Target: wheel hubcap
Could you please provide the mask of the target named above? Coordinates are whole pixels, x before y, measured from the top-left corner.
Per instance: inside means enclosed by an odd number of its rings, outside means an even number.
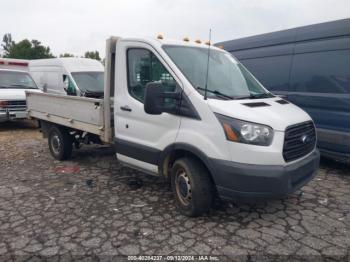
[[[52,148],[55,154],[59,154],[60,153],[60,149],[61,143],[59,138],[57,134],[54,134],[52,137],[51,142]]]
[[[192,198],[192,194],[191,185],[189,178],[185,170],[179,170],[176,175],[175,183],[176,191],[177,194],[179,198],[183,205],[187,205],[186,206],[190,204]]]

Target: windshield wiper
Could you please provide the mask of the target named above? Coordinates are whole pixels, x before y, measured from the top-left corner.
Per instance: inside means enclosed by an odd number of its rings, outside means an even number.
[[[99,91],[85,90],[84,92],[83,90],[82,96],[94,98],[102,98],[104,96],[104,92],[103,91]]]
[[[270,93],[262,93],[260,94],[251,94],[248,96],[235,97],[237,98],[235,99],[254,99],[269,98],[274,97],[275,96]]]
[[[220,96],[225,98],[228,99],[233,99],[231,100],[235,99],[234,97],[224,94],[217,90],[212,90],[206,89],[199,87],[196,88],[199,90],[205,91],[206,90],[207,92],[215,94],[216,96]]]
[[[95,90],[97,91],[93,90],[86,90],[83,92],[88,93],[104,93],[104,91],[103,91],[97,90],[99,91]]]
[[[7,86],[0,86],[0,88],[5,89],[10,88]]]
[[[254,99],[265,98],[275,97],[270,93],[263,93],[259,94],[252,94],[251,93],[250,98]]]

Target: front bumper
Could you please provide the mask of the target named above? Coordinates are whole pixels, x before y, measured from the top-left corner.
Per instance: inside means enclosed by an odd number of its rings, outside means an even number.
[[[27,118],[27,112],[25,111],[7,111],[5,112],[0,112],[0,122],[4,122],[19,119],[23,119]]]
[[[214,171],[213,176],[219,195],[222,199],[233,200],[255,201],[261,198],[277,198],[282,197],[299,189],[307,183],[314,177],[319,166],[320,154],[318,150],[315,150],[306,157],[306,158],[286,166],[270,165],[258,165],[244,164],[214,159],[211,159],[211,164]]]

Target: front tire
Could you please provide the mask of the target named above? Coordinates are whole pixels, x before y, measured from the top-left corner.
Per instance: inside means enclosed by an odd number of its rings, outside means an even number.
[[[60,160],[65,160],[70,158],[72,153],[73,142],[73,138],[72,137],[66,129],[61,127],[54,126],[49,130],[48,141],[49,147],[51,154],[55,159]]]
[[[186,216],[193,217],[201,215],[208,212],[211,207],[213,199],[213,185],[208,172],[201,162],[194,158],[185,157],[177,160],[175,162],[172,169],[171,181],[172,187],[175,197],[176,205],[179,211]]]

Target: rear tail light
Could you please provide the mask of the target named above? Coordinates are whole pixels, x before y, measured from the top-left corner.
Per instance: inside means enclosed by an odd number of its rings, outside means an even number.
[[[21,66],[28,66],[28,63],[24,62],[8,62],[8,65]]]

